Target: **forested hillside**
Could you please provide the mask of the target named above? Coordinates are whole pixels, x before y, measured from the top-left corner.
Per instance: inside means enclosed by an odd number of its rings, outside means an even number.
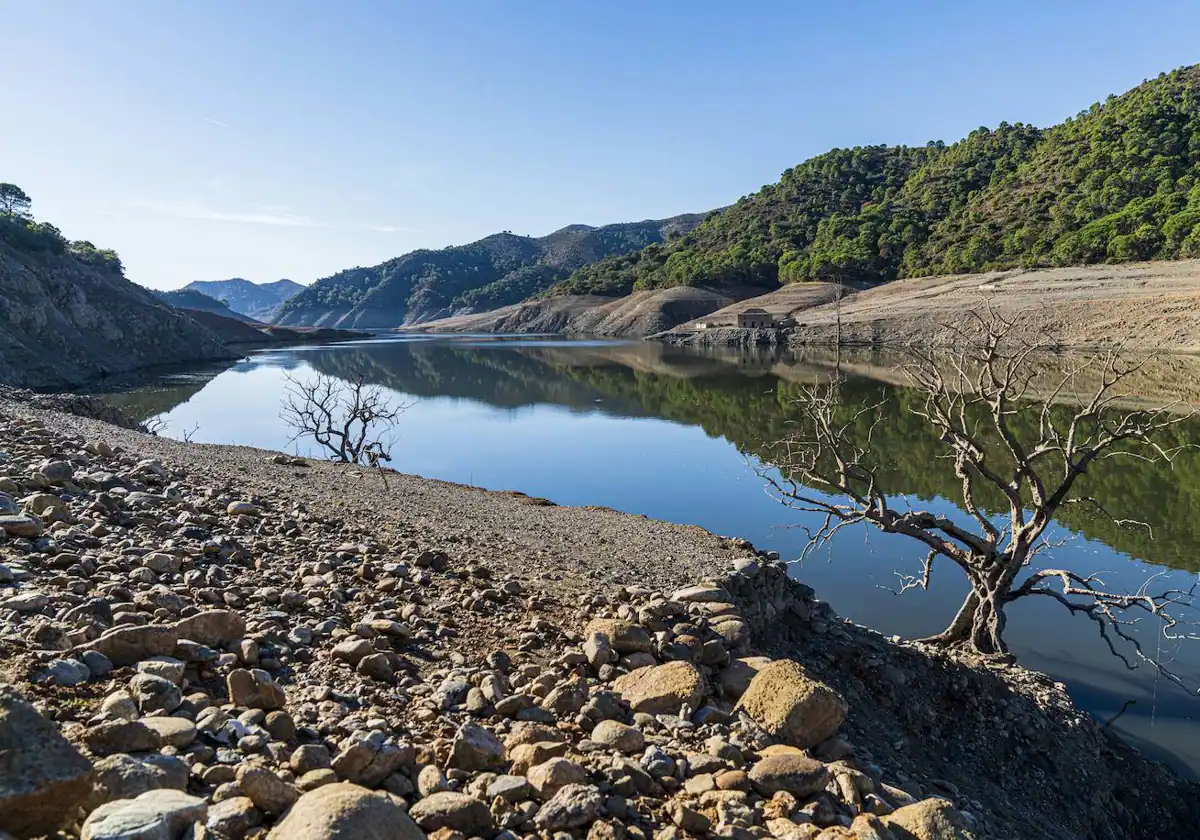
[[[937,142],[921,147],[874,146],[830,151],[783,173],[781,180],[719,212],[682,237],[584,266],[552,290],[552,294],[627,294],[633,290],[682,285],[749,285],[769,289],[788,282],[823,279],[876,282],[908,276],[1200,256],[1200,65],[1169,72],[1045,131],[1021,124],[978,129],[952,146]]]
[[[504,232],[469,244],[437,250],[419,250],[371,267],[350,269],[322,279],[295,295],[281,307],[275,322],[284,325],[312,325],[368,328],[397,326],[449,315],[494,309],[541,293],[582,265],[616,253],[633,251],[689,230],[703,218],[695,214],[665,220],[611,225],[597,228],[575,224],[538,239]]]

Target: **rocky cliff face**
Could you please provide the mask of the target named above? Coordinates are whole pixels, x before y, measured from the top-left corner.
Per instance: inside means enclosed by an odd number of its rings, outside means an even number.
[[[114,271],[86,264],[67,254],[29,254],[0,243],[0,383],[35,388],[65,387],[111,374],[148,366],[233,357],[229,350],[209,331],[181,313],[159,302],[148,292]]]

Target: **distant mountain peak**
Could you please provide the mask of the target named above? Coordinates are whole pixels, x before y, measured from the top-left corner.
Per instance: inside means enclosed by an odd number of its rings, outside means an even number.
[[[269,283],[257,284],[243,278],[231,278],[219,281],[194,281],[183,288],[204,294],[223,302],[234,312],[258,321],[270,323],[282,304],[306,287],[290,280],[282,279]]]
[[[318,281],[297,294],[282,307],[276,322],[282,325],[308,325],[365,328],[386,328],[458,314],[491,310],[542,293],[577,268],[612,254],[632,252],[700,222],[702,215],[599,226],[572,224],[539,238],[502,231],[465,245],[435,250],[417,250],[374,266],[348,269]]]

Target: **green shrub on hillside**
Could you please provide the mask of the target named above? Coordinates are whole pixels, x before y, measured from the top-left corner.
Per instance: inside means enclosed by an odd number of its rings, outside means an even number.
[[[882,282],[904,277],[1010,268],[1199,257],[1200,248],[1200,65],[1165,74],[1045,131],[1021,124],[978,129],[956,144],[931,143],[920,148],[878,146],[832,150],[784,172],[781,179],[709,218],[684,236],[583,267],[553,289],[550,294],[626,294],[633,290],[685,285],[777,287],[781,283],[825,279]]]
[[[69,254],[84,263],[101,269],[123,275],[123,266],[116,252],[110,249],[99,249],[88,241],[68,241],[57,227],[47,222],[35,221],[29,211],[32,201],[18,186],[8,183],[0,183],[0,240],[17,250],[29,253]]]

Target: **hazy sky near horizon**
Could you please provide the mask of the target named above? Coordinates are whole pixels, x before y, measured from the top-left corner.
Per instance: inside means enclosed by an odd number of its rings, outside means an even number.
[[[977,126],[1020,121],[1047,126],[1163,71],[1199,61],[1200,2],[1016,1],[1006,3],[912,2],[572,2],[541,0],[346,0],[104,0],[11,0],[0,5],[7,80],[0,85],[0,180],[18,183],[33,197],[35,214],[75,237],[118,250],[131,280],[160,289],[239,275],[260,282],[286,277],[305,283],[347,267],[369,265],[414,249],[460,244],[500,230],[540,236],[570,223],[602,224],[704,211],[751,193],[792,165],[836,146],[957,140]]]

